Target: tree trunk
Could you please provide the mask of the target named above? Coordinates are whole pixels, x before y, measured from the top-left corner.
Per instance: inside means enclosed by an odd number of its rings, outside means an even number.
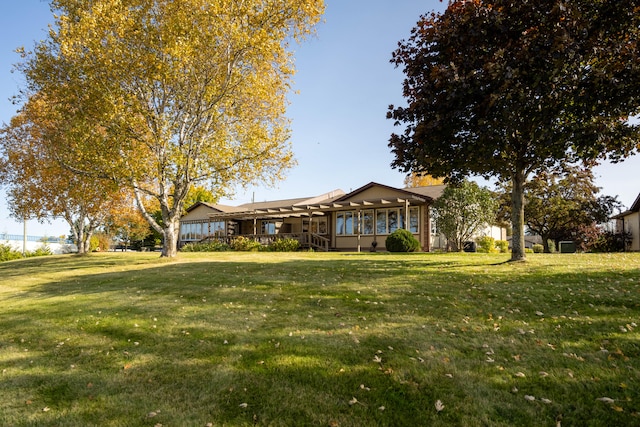
[[[546,234],[541,234],[542,241],[543,247],[543,252],[546,253],[550,253],[549,240],[548,235]]]
[[[511,261],[526,261],[524,235],[524,186],[526,178],[524,171],[521,170],[514,173],[512,179],[512,192],[511,196],[512,206],[512,250]]]
[[[163,230],[163,245],[161,255],[161,257],[167,257],[174,258],[177,254],[178,233],[179,227],[179,220],[174,220],[165,222],[165,226]]]

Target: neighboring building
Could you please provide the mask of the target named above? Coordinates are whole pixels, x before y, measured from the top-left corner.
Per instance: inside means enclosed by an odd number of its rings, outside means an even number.
[[[615,216],[613,218],[616,222],[616,232],[629,232],[632,236],[632,240],[630,244],[626,249],[632,251],[640,251],[640,193],[630,208],[630,209]]]
[[[304,247],[322,251],[361,251],[384,250],[386,237],[398,228],[404,228],[412,232],[420,243],[423,251],[446,248],[446,241],[438,236],[432,224],[430,210],[431,204],[443,193],[444,185],[400,189],[372,182],[347,194],[340,189],[315,197],[243,204],[236,207],[203,203],[198,203],[188,209],[186,215],[181,218],[179,245],[209,239],[229,240],[236,236],[244,236],[267,244],[275,239],[288,237],[298,239]],[[502,232],[498,237],[504,238]]]

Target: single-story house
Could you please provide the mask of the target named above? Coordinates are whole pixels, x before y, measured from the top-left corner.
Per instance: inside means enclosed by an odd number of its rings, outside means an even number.
[[[630,245],[625,249],[632,251],[640,251],[640,193],[632,205],[630,209],[615,216],[613,218],[616,222],[616,232],[627,232],[631,233],[632,239]]]
[[[181,219],[179,245],[210,239],[230,240],[236,236],[244,236],[267,244],[275,239],[288,237],[298,239],[303,247],[321,251],[354,251],[385,250],[385,238],[399,227],[409,230],[420,242],[422,250],[426,252],[446,248],[446,241],[435,233],[430,210],[431,205],[443,192],[445,185],[400,189],[372,182],[348,193],[339,189],[314,197],[249,203],[236,206],[230,206],[200,202],[193,205]],[[499,238],[505,238],[499,233]]]

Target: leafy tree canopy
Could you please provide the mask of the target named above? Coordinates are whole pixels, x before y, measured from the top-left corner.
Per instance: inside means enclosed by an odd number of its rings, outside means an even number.
[[[164,238],[163,256],[175,256],[178,224],[190,186],[206,183],[215,190],[215,197],[231,192],[235,186],[257,181],[273,183],[293,162],[289,139],[289,125],[285,112],[294,67],[289,42],[305,39],[324,11],[324,0],[183,0],[179,1],[161,0],[52,0],[56,20],[47,39],[36,46],[33,53],[23,52],[24,60],[20,67],[27,80],[26,97],[38,93],[57,101],[49,106],[50,120],[58,121],[55,131],[45,136],[61,163],[80,174],[104,177],[133,189],[142,209],[148,197],[157,200],[162,214],[162,225],[143,209],[144,216]]]
[[[389,145],[395,156],[393,166],[407,172],[425,173],[455,181],[472,174],[512,181],[513,260],[524,259],[523,186],[529,175],[568,162],[593,162],[607,158],[617,160],[637,152],[639,125],[628,119],[640,113],[640,67],[638,61],[640,41],[640,0],[581,0],[497,1],[461,0],[451,2],[443,14],[423,15],[408,40],[401,41],[391,60],[406,74],[403,87],[407,107],[390,106],[388,118],[405,127],[404,132],[392,135]]]
[[[621,205],[616,197],[599,194],[600,188],[594,184],[594,176],[589,168],[573,166],[561,171],[541,172],[532,178],[525,186],[525,224],[530,232],[540,235],[543,241],[544,251],[549,252],[549,239],[557,242],[561,240],[568,240],[577,241],[580,237],[580,233],[588,227],[593,227],[607,222],[616,209],[620,209]],[[508,219],[510,214],[508,195],[511,191],[509,182],[503,186],[500,214],[504,219]]]
[[[447,187],[433,205],[434,211],[434,218],[438,231],[446,237],[449,247],[455,251],[463,251],[465,242],[470,241],[484,228],[495,223],[497,202],[493,193],[486,188],[480,187],[477,183],[465,180],[457,185],[451,185]]]
[[[8,205],[13,216],[18,219],[33,218],[43,222],[53,218],[62,218],[71,226],[71,233],[80,253],[84,254],[89,251],[91,235],[101,226],[113,220],[122,210],[131,206],[131,194],[119,188],[113,181],[77,175],[65,168],[56,160],[56,156],[45,143],[43,137],[56,123],[45,119],[49,103],[40,96],[32,96],[10,123],[0,129],[0,182],[7,186]]]

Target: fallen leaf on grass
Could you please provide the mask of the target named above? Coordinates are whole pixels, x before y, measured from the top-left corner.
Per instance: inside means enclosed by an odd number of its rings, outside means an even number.
[[[243,408],[243,409],[248,407],[248,404],[246,403],[242,403],[238,406],[241,408]]]
[[[597,398],[596,400],[609,404],[611,404],[615,402],[614,399],[612,399],[608,397],[599,397],[601,398]]]
[[[544,403],[547,404],[551,404],[552,402],[551,400],[544,398],[539,399]]]
[[[527,376],[522,372],[517,372],[515,375],[516,377],[523,378]]]
[[[524,398],[529,401],[535,401],[536,398],[533,396],[529,395],[525,395]]]
[[[435,403],[435,408],[437,412],[441,412],[444,408],[445,407],[441,400],[437,400]]]

